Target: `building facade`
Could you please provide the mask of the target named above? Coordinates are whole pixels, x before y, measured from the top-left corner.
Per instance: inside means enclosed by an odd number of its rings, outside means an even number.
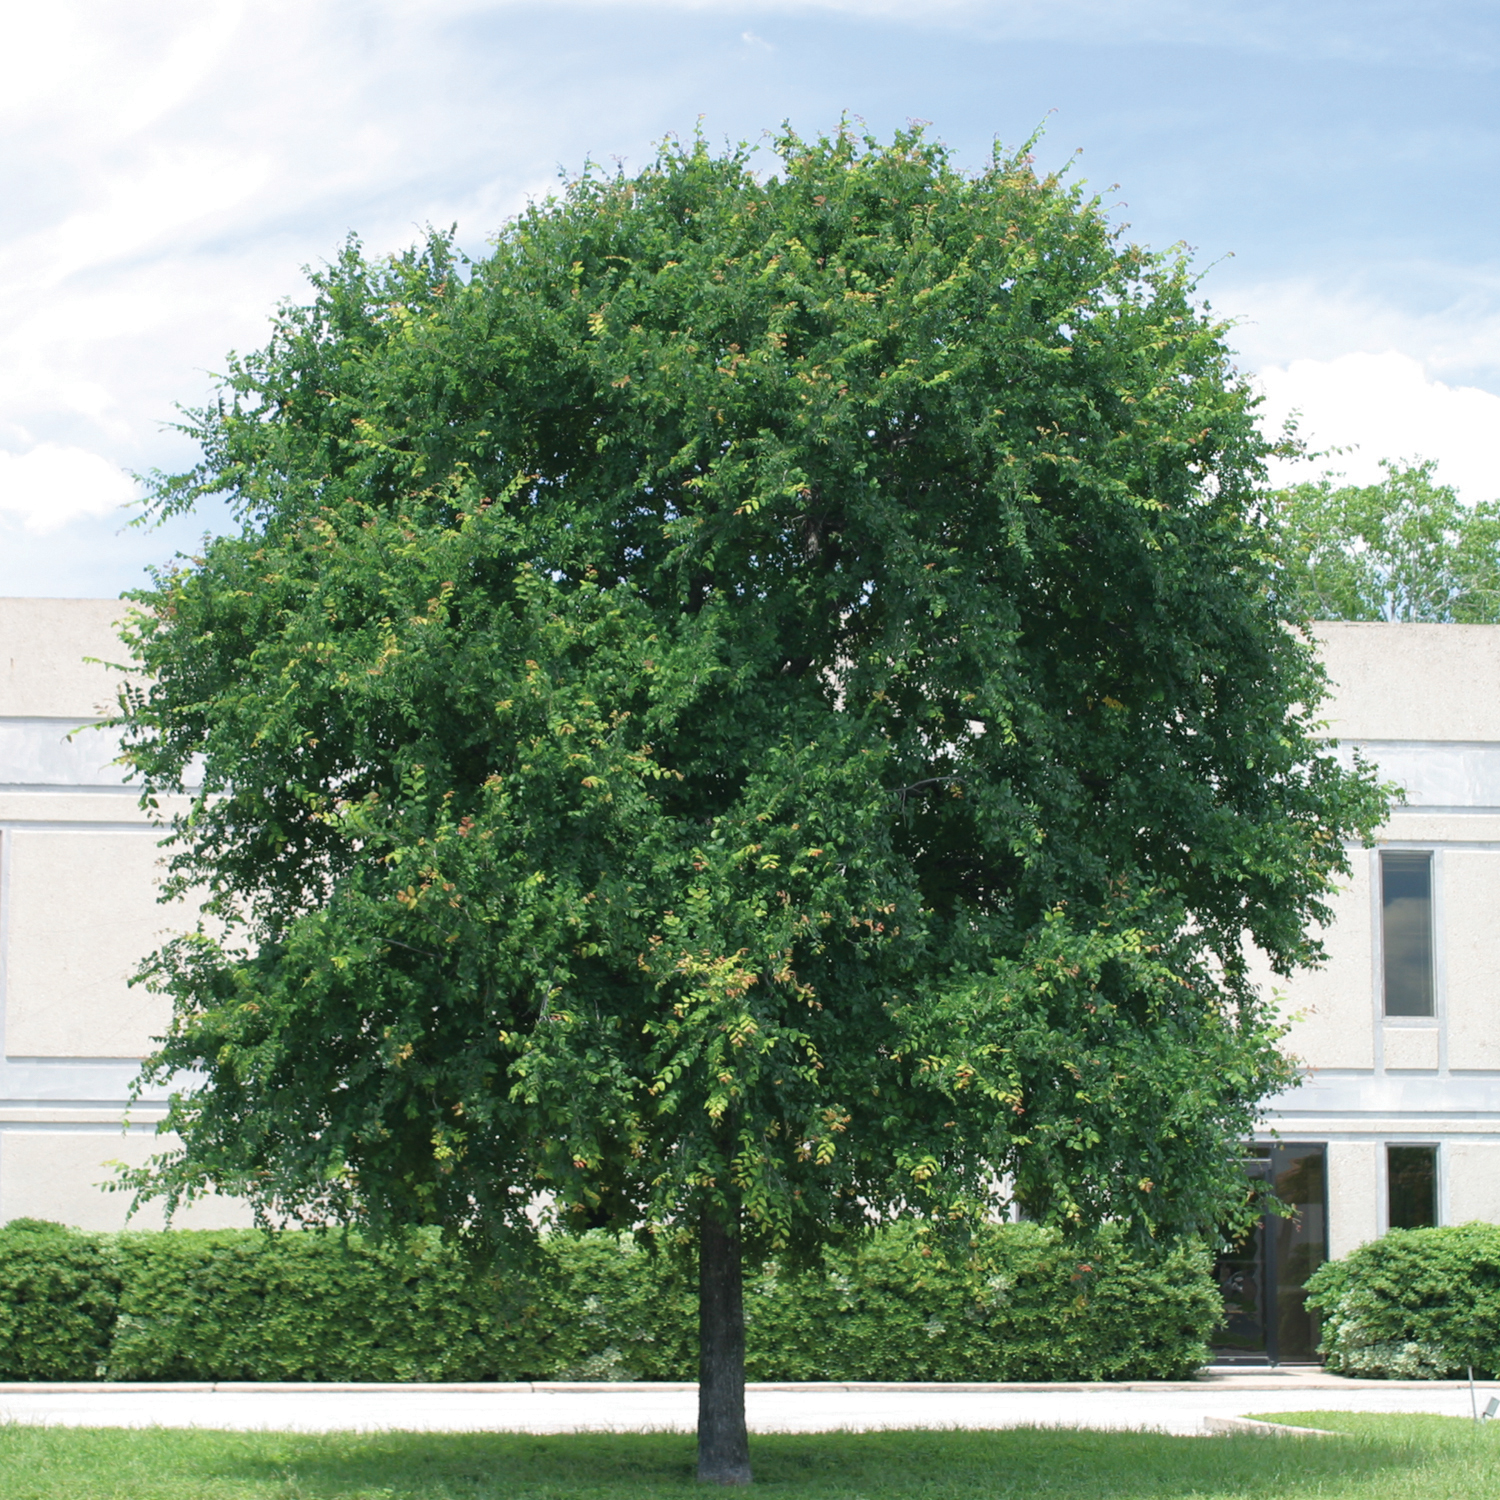
[[[1325,625],[1318,636],[1335,689],[1328,727],[1346,755],[1358,749],[1404,790],[1376,848],[1353,850],[1353,877],[1337,895],[1326,967],[1271,983],[1292,1023],[1287,1046],[1306,1066],[1300,1086],[1271,1102],[1248,1163],[1297,1208],[1220,1264],[1238,1342],[1248,1354],[1303,1355],[1310,1335],[1299,1286],[1320,1258],[1341,1255],[1393,1225],[1500,1218],[1500,626]],[[0,600],[0,1223],[24,1215],[107,1229],[122,1224],[128,1199],[101,1190],[114,1161],[139,1162],[152,1151],[162,1101],[145,1097],[125,1114],[137,1061],[167,1022],[166,1002],[126,982],[139,959],[191,915],[157,904],[158,837],[122,776],[108,732],[78,729],[109,709],[117,676],[95,660],[119,659],[117,601]],[[196,1207],[182,1223],[246,1223],[243,1207],[227,1202]]]
[[[123,657],[115,627],[124,609],[119,601],[0,599],[0,1061],[0,1224],[19,1217],[46,1218],[93,1229],[116,1229],[124,1224],[129,1196],[103,1191],[116,1161],[139,1164],[160,1147],[154,1134],[162,1100],[147,1097],[128,1107],[138,1061],[169,1019],[170,1003],[126,982],[140,960],[191,915],[158,904],[159,838],[114,762],[118,742],[108,732],[82,729],[111,708],[119,676],[101,664]],[[228,1202],[194,1207],[179,1222],[206,1227],[250,1222],[244,1207]],[[143,1228],[160,1222],[160,1212],[147,1209],[132,1221]]]
[[[1257,1240],[1220,1262],[1220,1275],[1240,1348],[1285,1359],[1311,1358],[1316,1328],[1302,1307],[1301,1286],[1312,1269],[1395,1227],[1500,1219],[1500,626],[1327,624],[1318,627],[1320,653],[1334,685],[1327,726],[1346,758],[1357,751],[1402,790],[1375,848],[1351,850],[1352,876],[1335,898],[1325,965],[1280,982],[1265,974],[1291,1024],[1287,1048],[1306,1065],[1300,1085],[1270,1102],[1249,1165],[1297,1209],[1292,1219],[1267,1219]]]

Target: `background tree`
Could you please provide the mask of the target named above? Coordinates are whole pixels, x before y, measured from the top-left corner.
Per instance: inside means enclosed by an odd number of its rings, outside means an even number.
[[[1372,486],[1337,485],[1333,476],[1273,492],[1269,512],[1281,568],[1279,585],[1291,610],[1313,619],[1362,621],[1500,623],[1500,500],[1464,505],[1451,487],[1435,483],[1435,461],[1383,462],[1385,478]]]
[[[1121,242],[1093,201],[1012,157],[968,177],[917,132],[885,145],[843,134],[813,143],[780,139],[781,175],[760,180],[742,152],[670,146],[637,177],[586,175],[506,227],[486,260],[463,264],[442,235],[408,255],[371,263],[353,243],[190,423],[203,462],[155,491],[162,514],[226,493],[243,523],[139,592],[127,639],[149,685],[122,699],[128,758],[152,798],[202,774],[189,811],[173,823],[172,888],[204,891],[215,926],[163,948],[146,974],[175,998],[175,1020],[145,1076],[198,1070],[167,1117],[184,1144],[135,1182],[177,1200],[214,1183],[276,1219],[441,1224],[482,1244],[527,1231],[540,1194],[562,1226],[617,1225],[699,1253],[701,1475],[746,1481],[741,1255],[816,1246],[898,1215],[958,1225],[1018,1194],[1038,1216],[1070,1225],[1122,1218],[1159,1237],[1204,1229],[1241,1205],[1236,1159],[1261,1097],[1289,1076],[1241,956],[1251,940],[1282,970],[1306,960],[1344,844],[1379,818],[1379,795],[1310,737],[1323,679],[1273,601],[1251,510],[1263,446],[1214,322],[1195,307],[1188,267]]]

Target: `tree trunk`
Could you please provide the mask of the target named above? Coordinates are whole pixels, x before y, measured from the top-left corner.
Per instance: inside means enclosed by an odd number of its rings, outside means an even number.
[[[700,1219],[699,1252],[699,1343],[698,1480],[725,1485],[743,1485],[751,1482],[744,1400],[744,1363],[745,1349],[741,1241],[716,1218],[706,1211]]]

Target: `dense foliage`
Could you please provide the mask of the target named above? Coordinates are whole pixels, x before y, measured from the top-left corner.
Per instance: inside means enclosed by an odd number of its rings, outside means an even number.
[[[1471,1364],[1477,1377],[1500,1378],[1500,1225],[1472,1221],[1462,1225],[1391,1231],[1340,1260],[1326,1263],[1310,1278],[1308,1303],[1322,1312],[1323,1346],[1326,1367],[1339,1373],[1372,1378],[1441,1378],[1462,1375]]]
[[[1270,516],[1281,568],[1280,587],[1290,608],[1313,619],[1358,621],[1500,623],[1500,500],[1465,505],[1450,486],[1436,484],[1434,461],[1405,464],[1384,462],[1385,476],[1378,484],[1339,485],[1330,477],[1278,491],[1271,496]]]
[[[445,1381],[692,1380],[696,1373],[695,1296],[679,1262],[601,1233],[544,1239],[536,1256],[479,1270],[429,1234],[399,1244],[369,1244],[355,1236],[239,1231],[88,1235],[51,1226],[12,1225],[0,1231],[0,1379]],[[1219,1308],[1205,1256],[1189,1246],[1143,1256],[1114,1232],[1073,1243],[1035,1224],[987,1228],[958,1255],[910,1228],[891,1229],[804,1272],[768,1263],[746,1283],[751,1380],[1054,1380],[1183,1377],[1201,1364]]]
[[[106,1361],[118,1307],[119,1277],[102,1241],[45,1221],[17,1219],[0,1229],[0,1378],[19,1380],[86,1380],[95,1378]]]
[[[1289,1078],[1270,1015],[1244,979],[1247,942],[1283,971],[1313,956],[1326,890],[1382,809],[1368,776],[1341,769],[1313,737],[1322,676],[1280,612],[1252,511],[1263,449],[1247,394],[1182,262],[1123,243],[1095,203],[1019,158],[965,176],[918,133],[888,144],[781,140],[781,174],[761,179],[742,153],[670,146],[637,177],[587,175],[505,227],[487,259],[464,265],[441,235],[406,256],[371,262],[352,244],[191,424],[203,462],[157,489],[160,510],[224,493],[244,523],[138,593],[128,641],[147,684],[123,698],[126,756],[152,799],[200,786],[174,824],[173,887],[207,893],[212,925],[162,950],[147,975],[175,998],[175,1021],[146,1075],[195,1074],[166,1121],[185,1144],[136,1184],[178,1195],[211,1181],[278,1217],[440,1224],[479,1237],[529,1233],[539,1192],[565,1222],[685,1236],[706,1212],[765,1249],[806,1246],[902,1213],[952,1222],[1015,1195],[1048,1222],[1121,1221],[1164,1237],[1219,1221],[1244,1205],[1236,1158],[1262,1098]]]

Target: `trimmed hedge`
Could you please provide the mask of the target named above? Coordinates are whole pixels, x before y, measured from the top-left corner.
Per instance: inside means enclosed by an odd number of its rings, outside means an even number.
[[[918,1230],[906,1227],[886,1231],[852,1252],[830,1254],[823,1272],[792,1277],[769,1267],[746,1286],[747,1376],[759,1380],[878,1380],[911,1381],[1148,1379],[1187,1377],[1207,1359],[1207,1339],[1221,1318],[1222,1306],[1206,1251],[1182,1248],[1144,1260],[1119,1235],[1099,1234],[1082,1247],[1036,1225],[993,1226],[976,1236],[971,1257],[955,1265]]]
[[[0,1230],[0,1374],[11,1380],[95,1380],[108,1355],[121,1287],[114,1263],[102,1237],[83,1235],[44,1221],[17,1219]]]
[[[396,1254],[312,1234],[267,1235],[241,1231],[120,1234],[111,1246],[122,1281],[117,1322],[103,1373],[110,1379],[334,1380],[419,1381],[463,1380],[494,1363],[495,1300],[440,1243],[421,1238]]]
[[[691,1278],[678,1262],[604,1235],[548,1238],[530,1260],[476,1273],[434,1235],[419,1235],[403,1246],[369,1244],[354,1236],[219,1230],[88,1235],[54,1226],[19,1222],[0,1230],[0,1379],[372,1381],[691,1380],[696,1366],[696,1302]],[[1082,1246],[1032,1224],[982,1230],[964,1257],[951,1258],[919,1227],[899,1226],[829,1257],[821,1269],[791,1274],[772,1264],[746,1279],[747,1373],[751,1380],[1061,1380],[1181,1377],[1201,1364],[1221,1309],[1205,1251],[1183,1247],[1144,1259],[1115,1234],[1100,1234]]]
[[[1324,1362],[1331,1371],[1368,1378],[1435,1379],[1462,1375],[1471,1361],[1476,1376],[1500,1379],[1500,1225],[1476,1222],[1456,1226],[1391,1231],[1336,1262],[1325,1263],[1309,1280],[1308,1305],[1322,1310]]]

